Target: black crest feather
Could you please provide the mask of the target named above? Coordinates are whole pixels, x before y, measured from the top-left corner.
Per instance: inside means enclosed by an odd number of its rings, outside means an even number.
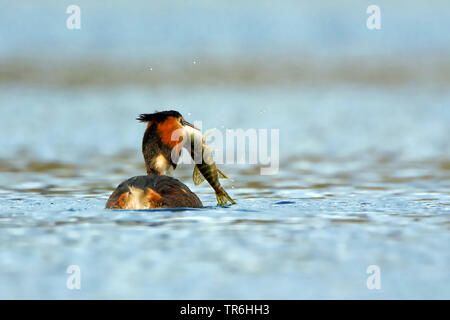
[[[177,111],[171,110],[169,111],[165,111],[157,112],[150,114],[140,114],[137,120],[143,122],[153,121],[158,122],[164,121],[166,118],[170,116],[178,118],[183,116]]]

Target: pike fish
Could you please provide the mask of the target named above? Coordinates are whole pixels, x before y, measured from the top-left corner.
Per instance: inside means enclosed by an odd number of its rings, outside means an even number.
[[[237,204],[228,194],[221,185],[218,178],[223,178],[231,180],[227,175],[217,168],[213,160],[211,149],[205,142],[205,138],[197,128],[188,128],[188,135],[191,145],[191,156],[194,160],[195,164],[192,178],[195,185],[199,185],[206,180],[214,190],[216,195],[217,201],[219,206],[224,206],[229,202],[232,204]]]

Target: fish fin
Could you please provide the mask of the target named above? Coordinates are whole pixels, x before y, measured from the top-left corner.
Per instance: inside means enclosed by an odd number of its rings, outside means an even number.
[[[236,202],[229,196],[225,190],[222,190],[222,192],[216,193],[216,196],[218,203],[219,206],[224,206],[229,202],[232,204],[236,204]]]
[[[213,151],[217,151],[217,148],[214,148],[206,144],[206,141],[209,136],[213,133],[214,133],[214,131],[218,129],[214,128],[209,130],[203,135],[202,140],[203,146]]]
[[[203,175],[201,173],[196,164],[194,167],[193,176],[192,174],[193,181],[196,186],[201,184],[201,183],[205,181],[205,179]]]
[[[220,170],[216,168],[219,178],[222,178],[227,179],[231,181],[235,181],[234,180],[230,178],[224,173]]]

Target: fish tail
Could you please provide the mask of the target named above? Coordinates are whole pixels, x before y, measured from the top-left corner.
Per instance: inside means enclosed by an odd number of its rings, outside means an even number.
[[[236,203],[228,194],[223,188],[220,188],[220,189],[216,191],[216,195],[217,201],[219,206],[223,206],[227,204],[227,202],[230,202],[232,204],[236,204]]]

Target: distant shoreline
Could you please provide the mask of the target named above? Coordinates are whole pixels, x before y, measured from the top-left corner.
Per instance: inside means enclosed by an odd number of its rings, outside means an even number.
[[[80,59],[75,60],[18,58],[11,58],[0,60],[0,85],[10,84],[47,85],[66,87],[108,86],[175,86],[236,85],[261,86],[282,85],[326,86],[331,85],[348,85],[395,87],[416,84],[450,87],[450,60],[427,58],[374,57],[319,59],[306,57],[296,58],[288,58],[230,59],[200,59],[196,61],[178,60],[174,61],[162,60],[120,60]]]

